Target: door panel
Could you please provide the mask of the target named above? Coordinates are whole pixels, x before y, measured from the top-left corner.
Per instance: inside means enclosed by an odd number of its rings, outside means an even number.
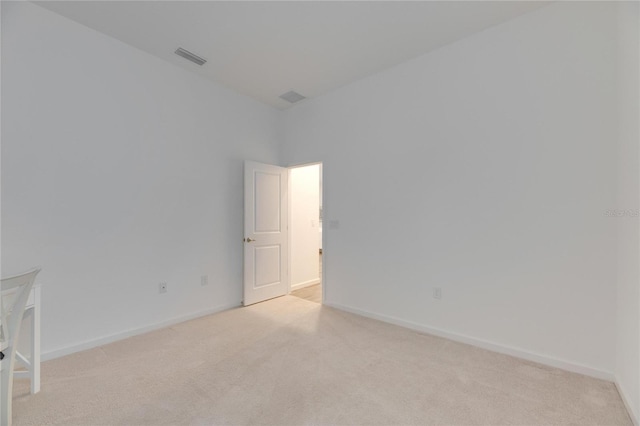
[[[287,214],[288,170],[280,167],[248,161],[245,164],[245,212],[244,257],[244,297],[243,302],[245,306],[287,294],[288,289],[287,274],[288,237],[287,232]]]
[[[267,173],[260,171],[255,171],[254,177],[255,197],[255,219],[254,232],[258,233],[271,232],[281,232],[281,212],[279,200],[281,199],[280,189],[281,183],[281,179],[279,174]]]
[[[281,261],[280,246],[276,245],[270,246],[254,247],[255,265],[255,288],[267,285],[271,285],[282,281],[282,277],[280,265]]]

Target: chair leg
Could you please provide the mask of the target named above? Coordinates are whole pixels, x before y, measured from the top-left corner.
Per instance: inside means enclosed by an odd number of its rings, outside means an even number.
[[[31,385],[31,393],[36,395],[40,390],[40,378],[41,374],[40,370],[41,358],[41,350],[40,343],[41,339],[40,322],[40,304],[39,300],[36,300],[32,313],[31,344],[31,359],[30,357],[31,365],[30,371]],[[40,298],[40,288],[38,287],[35,294],[36,298]]]
[[[10,356],[6,356],[3,365],[0,380],[1,383],[0,388],[0,426],[11,426],[12,420],[12,381],[13,364]]]

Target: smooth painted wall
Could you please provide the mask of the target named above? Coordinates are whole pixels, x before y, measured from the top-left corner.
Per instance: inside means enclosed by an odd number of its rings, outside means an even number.
[[[42,344],[45,355],[111,335],[240,304],[242,287],[243,161],[249,159],[270,163],[278,163],[277,111],[28,2],[2,2],[2,274],[11,274],[39,264],[44,268],[37,280],[43,285]],[[168,282],[168,293],[159,295],[159,282]],[[208,275],[208,286],[201,286],[201,275]]]
[[[640,76],[639,61],[640,15],[638,2],[618,2],[618,107],[617,111],[619,136],[618,165],[618,198],[615,211],[612,217],[618,227],[618,275],[617,304],[616,379],[620,392],[636,421],[640,420],[640,278],[639,221],[640,197],[639,146],[640,142],[639,121]]]
[[[616,203],[616,8],[611,4],[578,2],[553,4],[291,108],[285,114],[285,141],[281,152],[286,165],[322,161],[324,173],[325,295],[327,303],[389,320],[459,336],[597,376],[611,378],[615,367],[616,251],[616,222],[604,214]],[[435,287],[442,288],[442,300],[432,298]]]
[[[320,191],[320,164],[290,169],[290,207],[291,269],[291,288],[294,289],[320,283],[319,264],[320,232],[319,223]]]

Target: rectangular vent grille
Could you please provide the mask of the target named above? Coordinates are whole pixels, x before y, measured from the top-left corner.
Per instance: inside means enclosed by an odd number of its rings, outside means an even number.
[[[207,60],[196,55],[180,47],[174,53],[190,61],[195,63],[200,66],[201,66],[207,62]]]
[[[284,94],[279,96],[282,99],[291,103],[295,103],[301,101],[301,100],[306,99],[306,97],[292,90]]]

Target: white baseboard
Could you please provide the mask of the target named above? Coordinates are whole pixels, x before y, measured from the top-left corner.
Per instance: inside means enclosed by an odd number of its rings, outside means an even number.
[[[615,377],[612,372],[604,371],[580,364],[540,354],[535,353],[521,349],[488,341],[461,334],[419,324],[409,321],[390,316],[378,314],[363,310],[331,302],[325,302],[324,305],[355,314],[389,323],[411,329],[418,332],[445,338],[489,350],[495,352],[512,356],[541,364],[584,375],[613,382],[615,381]]]
[[[293,285],[291,285],[291,291],[296,290],[320,283],[321,282],[320,278],[317,278],[310,280],[300,283]]]
[[[230,304],[208,309],[185,315],[175,317],[156,323],[104,336],[89,340],[76,344],[59,348],[42,353],[41,357],[42,361],[45,361],[57,358],[77,352],[90,349],[120,340],[159,329],[204,316],[213,314],[241,306],[238,304]]]
[[[615,384],[618,392],[623,402],[632,421],[635,426],[640,426],[638,415],[633,411],[631,404],[627,395],[621,386],[619,381],[616,377]]]

